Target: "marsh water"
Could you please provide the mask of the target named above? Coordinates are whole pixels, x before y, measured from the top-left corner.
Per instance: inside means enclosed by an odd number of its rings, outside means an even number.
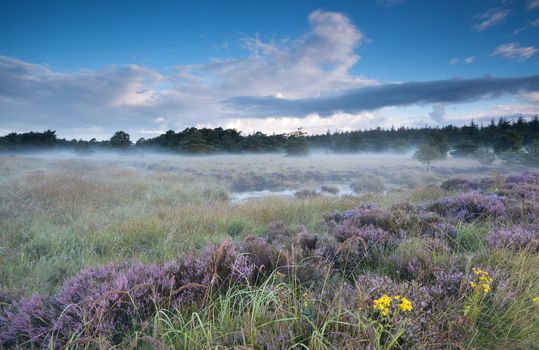
[[[268,190],[270,189],[252,191],[232,192],[229,195],[229,199],[231,203],[241,203],[249,200],[270,197],[293,197],[295,194],[304,190],[311,191],[317,195],[328,196],[347,196],[356,194],[349,184],[339,183],[337,184],[328,184],[316,187],[317,188],[292,188],[280,190]],[[324,187],[334,189],[337,191],[330,191],[324,190]]]

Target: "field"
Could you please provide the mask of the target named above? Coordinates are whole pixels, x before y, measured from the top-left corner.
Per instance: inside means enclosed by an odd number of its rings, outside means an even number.
[[[451,159],[435,162],[429,171],[409,155],[314,155],[298,158],[279,155],[195,156],[108,154],[79,157],[66,153],[0,157],[0,348],[33,348],[104,349],[115,348],[220,349],[539,349],[539,172],[496,164],[485,166],[472,159]]]

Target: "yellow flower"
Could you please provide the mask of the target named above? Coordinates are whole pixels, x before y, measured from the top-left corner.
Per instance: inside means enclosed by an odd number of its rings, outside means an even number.
[[[532,301],[538,305],[539,307],[539,296],[532,298]]]
[[[373,306],[374,310],[378,311],[382,316],[386,316],[389,314],[389,310],[392,304],[393,299],[397,301],[397,305],[398,310],[406,312],[412,310],[412,305],[410,301],[406,298],[399,295],[394,295],[396,296],[391,297],[385,294],[379,298],[373,301]]]
[[[384,293],[380,298],[373,301],[373,308],[378,311],[383,316],[387,316],[389,311],[389,308],[391,304],[392,298],[388,296]]]
[[[411,302],[407,299],[403,297],[401,297],[399,302],[398,305],[399,310],[404,311],[410,311],[412,310],[412,306]]]
[[[488,272],[484,271],[479,268],[472,268],[473,273],[476,275],[475,281],[471,281],[469,284],[471,288],[478,292],[488,293],[491,289],[490,284],[492,282],[492,278],[490,277]]]

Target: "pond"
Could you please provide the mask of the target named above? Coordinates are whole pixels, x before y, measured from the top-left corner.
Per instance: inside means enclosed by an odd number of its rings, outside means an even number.
[[[229,200],[233,203],[239,203],[254,199],[258,199],[268,197],[293,197],[295,193],[306,189],[313,190],[313,188],[296,188],[294,189],[272,190],[249,191],[239,192],[233,192],[229,194]],[[344,184],[325,184],[314,188],[317,194],[324,196],[336,196],[355,195],[355,193],[352,189],[349,184]],[[333,189],[333,192],[328,192],[327,188]]]

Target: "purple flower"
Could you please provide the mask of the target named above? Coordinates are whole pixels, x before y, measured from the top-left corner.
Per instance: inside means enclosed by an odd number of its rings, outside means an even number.
[[[501,197],[495,194],[485,194],[473,191],[444,198],[430,205],[428,209],[453,220],[466,221],[472,221],[483,217],[503,215],[505,212],[505,206]]]
[[[534,252],[539,252],[539,224],[534,224],[532,225],[517,225],[507,228],[500,228],[496,229],[488,236],[487,240],[489,247],[493,249],[504,248],[514,250],[528,249]]]

